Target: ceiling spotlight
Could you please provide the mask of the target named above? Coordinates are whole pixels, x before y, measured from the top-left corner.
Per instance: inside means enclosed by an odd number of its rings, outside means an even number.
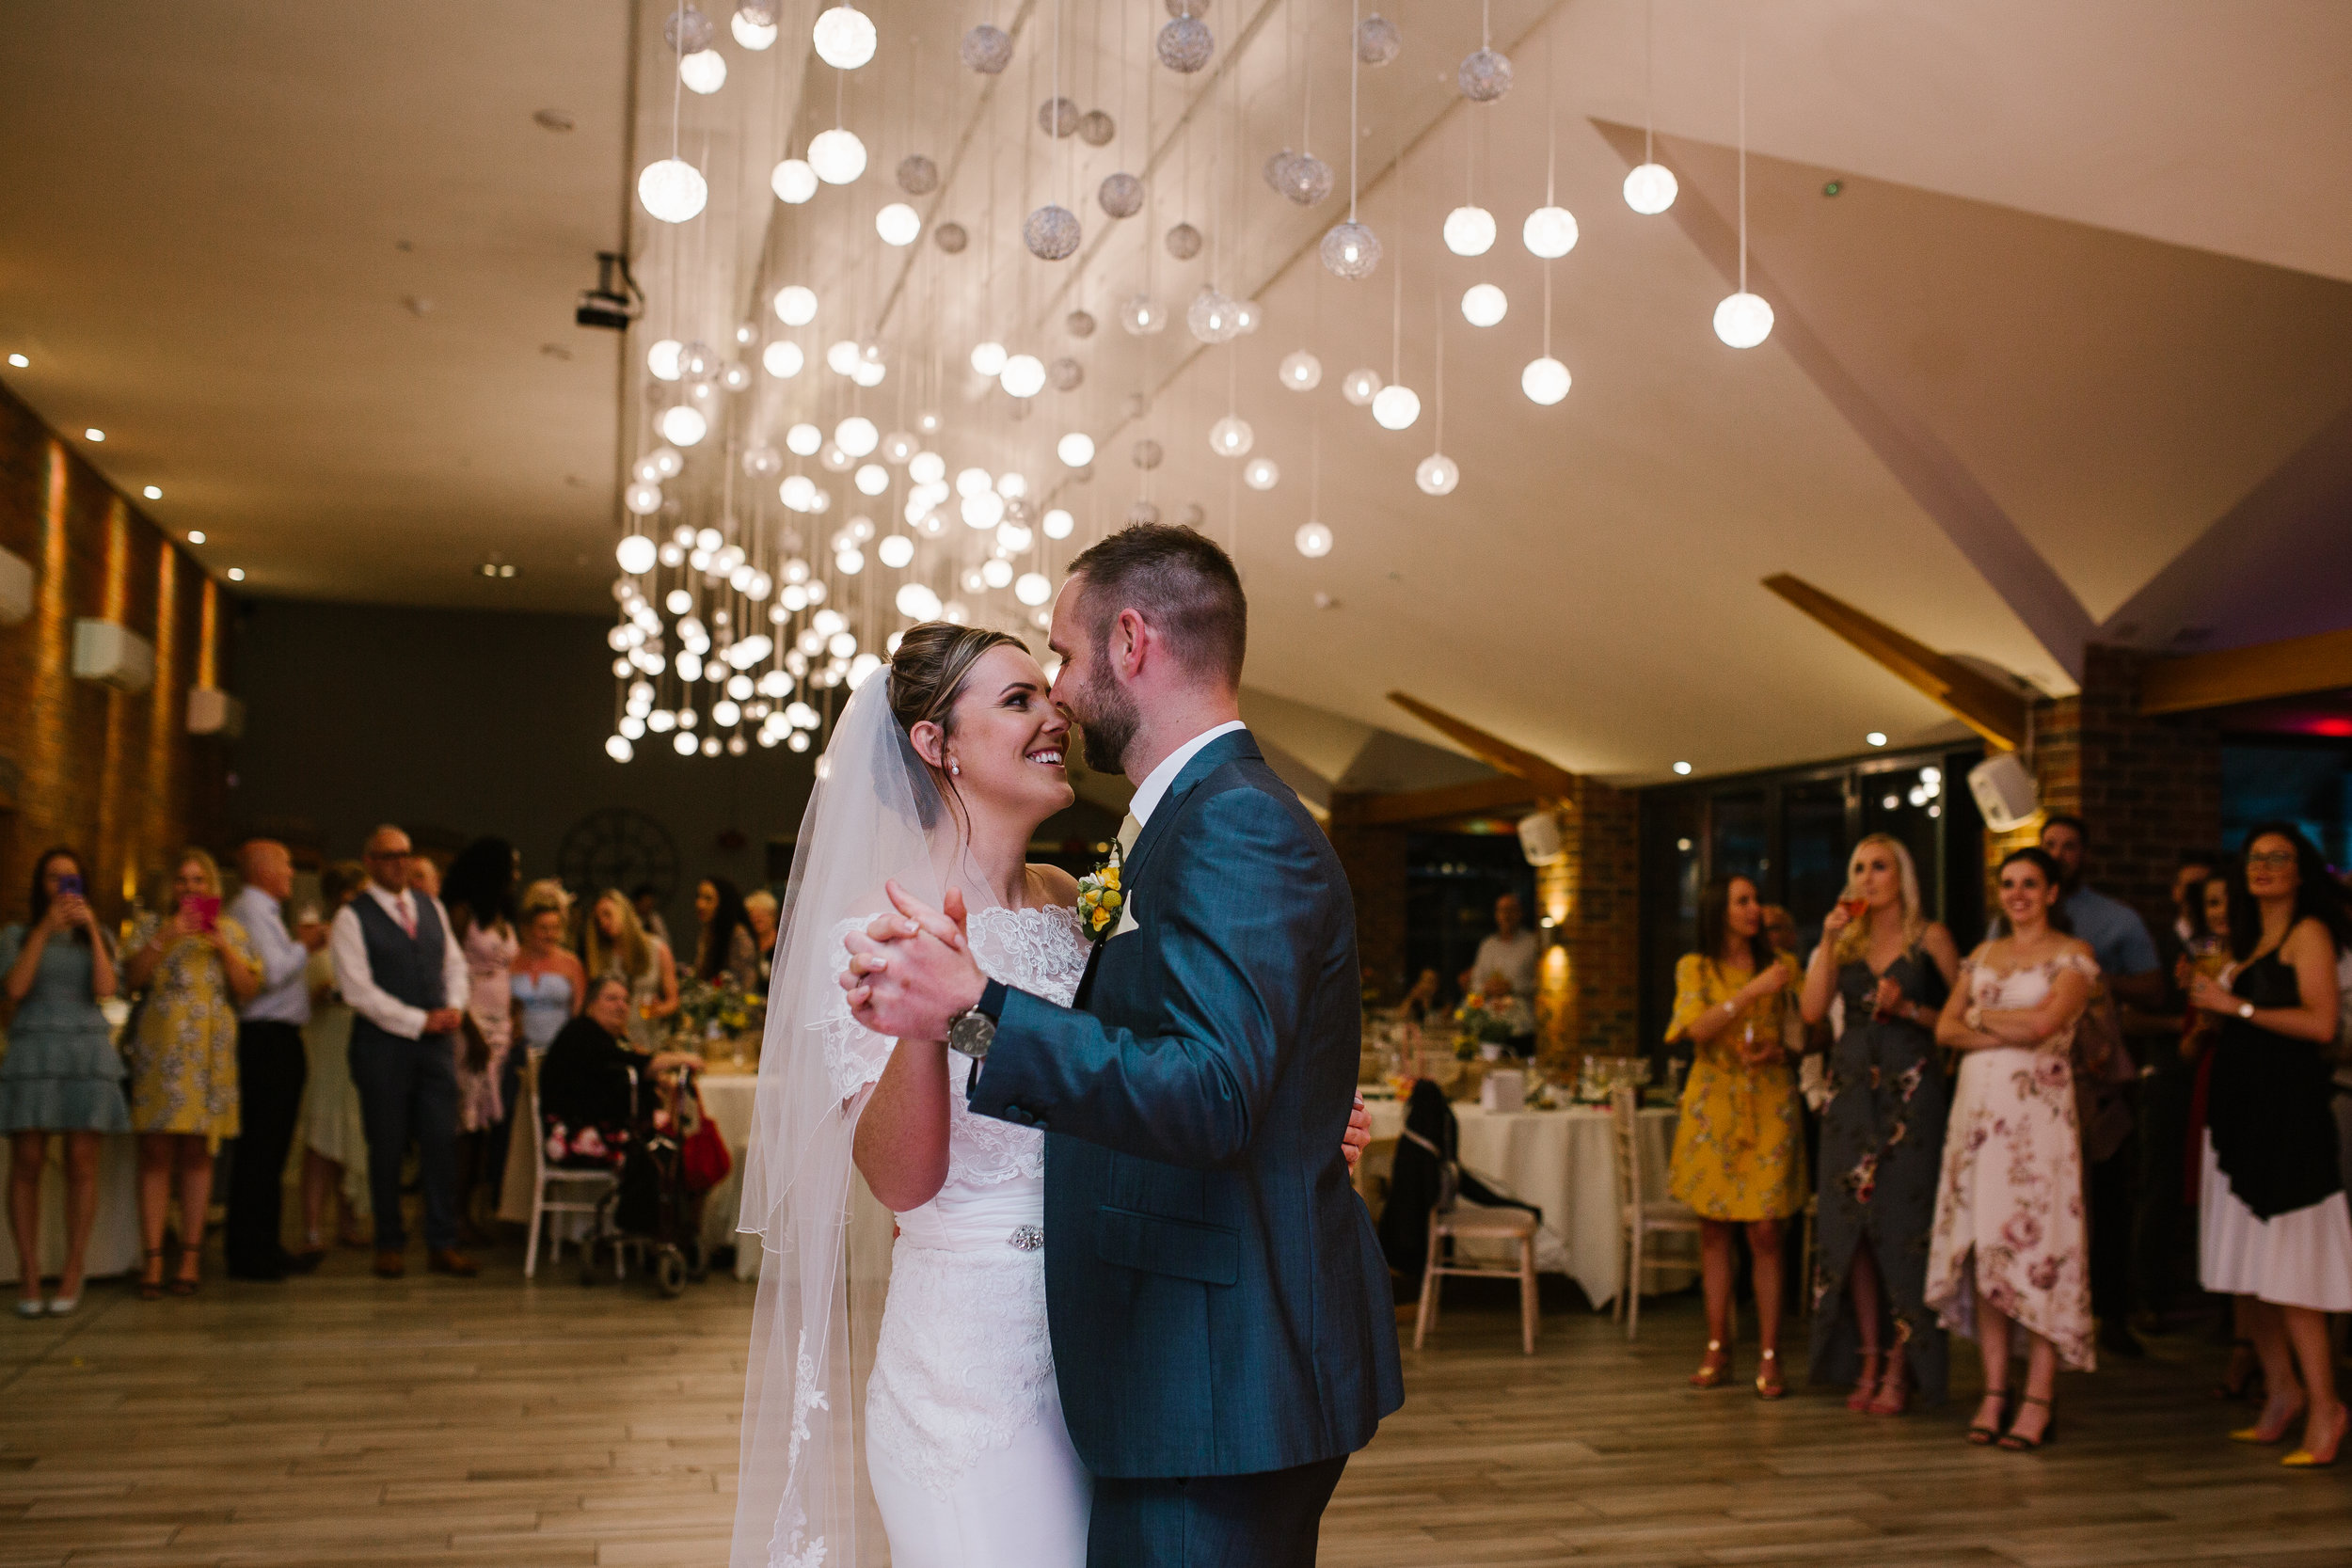
[[[1883,747],[1888,743],[1888,736],[1883,732],[1873,731],[1867,733],[1865,737],[1867,745],[1874,747]]]
[[[225,575],[232,581],[244,581],[246,574],[241,567],[230,567]]]
[[[105,438],[104,433],[101,429],[94,427],[89,427],[85,429],[85,437],[92,443],[103,443]]]
[[[188,543],[195,545],[201,545],[206,542],[207,536],[203,531],[190,531],[186,536]]]
[[[1673,772],[1679,776],[1687,776],[1692,772],[1692,765],[1687,761],[1677,760],[1672,766]]]
[[[142,492],[145,499],[151,501],[162,499],[163,493],[160,487],[151,484],[144,487]]]
[[[29,368],[29,358],[22,353],[10,353],[8,357],[8,362],[11,367],[19,369]]]

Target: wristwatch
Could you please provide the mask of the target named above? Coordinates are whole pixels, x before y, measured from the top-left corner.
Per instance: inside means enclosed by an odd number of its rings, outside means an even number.
[[[992,979],[986,983],[980,1000],[972,1007],[950,1021],[947,1043],[950,1049],[978,1061],[984,1061],[992,1046],[998,1018],[1005,1004],[1007,990],[1001,983]]]
[[[2250,1021],[2256,1010],[2254,1005],[2249,1002],[2241,1002],[2236,1010],[2238,1017],[2242,1020]]]

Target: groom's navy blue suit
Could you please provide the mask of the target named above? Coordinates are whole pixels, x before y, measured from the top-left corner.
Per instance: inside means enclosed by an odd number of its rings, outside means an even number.
[[[1047,1131],[1046,1265],[1050,1329],[1064,1415],[1077,1452],[1097,1478],[1089,1562],[1104,1567],[1311,1562],[1318,1516],[1346,1458],[1403,1400],[1389,1271],[1341,1151],[1359,1061],[1360,993],[1350,891],[1328,840],[1243,731],[1214,739],[1183,768],[1126,858],[1121,883],[1136,926],[1100,945],[1073,1010],[992,984],[982,1006],[998,1017],[992,1049],[969,1093],[972,1110]]]

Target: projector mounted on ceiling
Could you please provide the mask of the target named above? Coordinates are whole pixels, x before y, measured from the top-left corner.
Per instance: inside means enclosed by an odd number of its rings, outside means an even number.
[[[619,253],[598,252],[599,281],[596,287],[580,294],[575,320],[579,326],[625,331],[644,309],[644,297],[630,275],[626,256]]]

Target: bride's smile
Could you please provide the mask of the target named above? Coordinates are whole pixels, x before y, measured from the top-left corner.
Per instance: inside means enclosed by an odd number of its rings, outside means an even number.
[[[1034,657],[1017,644],[1004,643],[990,649],[976,660],[945,726],[928,721],[914,724],[910,736],[924,760],[946,772],[942,789],[960,798],[966,811],[978,817],[1022,818],[1029,828],[1069,806],[1076,799],[1064,766],[1072,722],[1051,703],[1049,680]]]

